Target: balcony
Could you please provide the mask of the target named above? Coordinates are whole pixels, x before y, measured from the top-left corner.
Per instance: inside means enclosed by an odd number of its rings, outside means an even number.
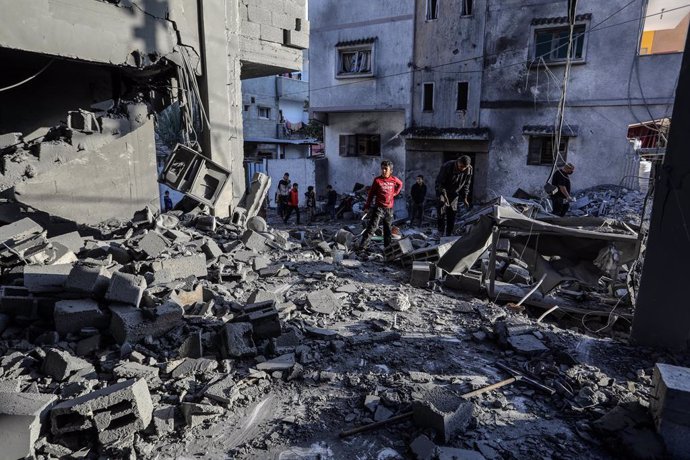
[[[292,78],[280,77],[276,77],[277,81],[277,95],[279,99],[303,102],[308,101],[309,91],[309,82]]]

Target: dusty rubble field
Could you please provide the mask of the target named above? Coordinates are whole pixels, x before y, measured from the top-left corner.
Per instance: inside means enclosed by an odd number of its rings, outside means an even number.
[[[122,430],[120,439],[107,441],[93,426],[59,428],[45,421],[35,445],[38,458],[79,457],[139,458],[340,459],[441,458],[495,459],[532,458],[659,458],[663,449],[648,413],[652,366],[658,361],[686,365],[687,359],[628,346],[620,340],[626,331],[619,329],[615,338],[590,335],[571,318],[550,316],[538,324],[539,311],[518,312],[432,281],[425,289],[410,286],[410,269],[387,261],[375,249],[371,255],[355,254],[333,240],[338,229],[348,223],[356,234],[358,222],[315,226],[260,228],[249,234],[231,224],[204,216],[178,215],[179,219],[146,215],[100,228],[107,238],[89,243],[70,264],[103,268],[109,276],[119,270],[132,274],[128,289],[139,290],[145,315],[139,324],[88,327],[58,334],[50,321],[12,316],[0,340],[0,382],[21,391],[54,395],[59,404],[141,376],[148,386],[153,414],[108,425],[105,431]],[[340,440],[341,431],[408,412],[413,403],[458,396],[511,377],[498,364],[525,372],[555,392],[551,396],[521,381],[470,399],[472,418],[453,431],[447,439],[409,420]],[[235,325],[244,305],[264,301],[275,306],[280,322],[279,337],[257,336],[260,320],[254,323],[254,350],[241,357],[231,355],[218,341],[228,323]],[[177,276],[155,267],[162,261],[203,254],[207,261],[202,277],[180,270]],[[132,300],[95,291],[91,293],[105,315],[121,316],[118,304]],[[46,364],[53,349],[82,357],[76,368],[56,370]],[[161,304],[180,312],[169,323],[159,324]],[[60,288],[48,296],[69,299],[76,295]],[[21,278],[7,273],[3,284],[21,285]],[[529,336],[529,344],[513,340]]]

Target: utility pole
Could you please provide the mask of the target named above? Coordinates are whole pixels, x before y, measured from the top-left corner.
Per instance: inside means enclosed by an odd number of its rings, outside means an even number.
[[[690,51],[690,33],[686,41],[675,98],[669,139],[663,162],[655,177],[654,198],[647,247],[632,329],[632,340],[637,344],[686,351],[690,337],[690,292],[686,289],[690,282],[690,270],[688,266],[690,259],[690,155],[687,149],[690,144]]]

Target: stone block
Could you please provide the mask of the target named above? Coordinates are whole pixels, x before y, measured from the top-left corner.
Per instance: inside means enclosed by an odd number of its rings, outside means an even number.
[[[473,404],[452,393],[439,387],[429,391],[424,395],[423,400],[419,400],[413,401],[412,409],[414,414],[413,418],[416,425],[423,428],[430,428],[434,430],[440,438],[447,442],[457,434],[463,431],[469,424],[472,418]]]
[[[74,264],[68,263],[67,264],[47,265],[28,265],[24,267],[24,285],[30,292],[35,293],[60,292],[64,290],[66,283]]]
[[[650,401],[650,408],[657,431],[662,437],[671,458],[690,459],[690,451],[687,446],[690,435],[690,368],[683,367],[666,364],[657,363],[654,369],[652,382],[653,386],[653,392]]]
[[[341,302],[329,288],[319,290],[307,294],[307,303],[310,309],[315,312],[327,315],[331,315],[338,311],[341,307]]]
[[[183,308],[179,305],[173,302],[167,302],[157,307],[149,310],[145,314],[143,310],[127,305],[111,305],[110,308],[112,315],[110,326],[110,331],[117,342],[121,344],[126,342],[133,343],[139,342],[147,336],[158,337],[164,334],[181,323],[184,312]]]
[[[11,392],[0,392],[0,458],[7,459],[34,458],[34,445],[38,439],[40,434],[42,423],[46,421],[49,410],[56,400],[56,396],[43,394]]]
[[[110,284],[112,274],[107,268],[100,266],[75,265],[70,272],[65,284],[65,289],[68,291],[88,296],[100,298],[104,296]]]
[[[72,355],[66,351],[55,349],[49,349],[43,361],[42,369],[43,373],[51,376],[59,381],[64,381],[76,376],[80,378],[91,375],[95,375],[95,369],[90,363],[82,359]]]
[[[56,302],[54,312],[54,318],[56,331],[61,334],[73,333],[78,332],[83,328],[88,327],[99,329],[106,329],[109,323],[109,319],[100,308],[97,302],[89,299],[76,299],[72,300],[65,300]]]
[[[244,244],[247,249],[259,252],[266,250],[266,238],[260,234],[251,230],[247,230],[242,234],[241,240]]]
[[[53,407],[50,413],[51,419],[51,430],[54,435],[64,435],[72,433],[82,433],[87,436],[96,431],[99,442],[103,445],[107,445],[131,436],[147,427],[152,419],[153,405],[146,381],[142,379],[136,380],[132,379],[109,386],[80,397],[65,401]]]
[[[208,275],[206,259],[205,254],[196,254],[196,255],[173,258],[154,262],[152,265],[154,273],[152,285],[163,284],[189,277],[204,278]]]
[[[149,258],[155,258],[161,255],[169,246],[169,242],[162,235],[155,231],[149,231],[143,238],[139,240],[138,245],[139,250]]]
[[[251,357],[257,355],[257,350],[253,340],[253,329],[251,323],[230,323],[224,325],[220,332],[220,345],[223,358],[238,358]]]
[[[147,287],[146,281],[143,277],[135,275],[120,272],[116,272],[112,275],[109,287],[105,295],[105,299],[109,301],[114,302],[138,306],[141,300],[144,291]]]

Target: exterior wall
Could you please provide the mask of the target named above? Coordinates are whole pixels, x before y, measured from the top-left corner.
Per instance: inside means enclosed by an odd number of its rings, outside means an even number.
[[[469,16],[461,16],[460,3],[456,0],[438,0],[438,20],[426,20],[426,0],[419,0],[416,6],[415,45],[414,63],[416,68],[425,69],[414,73],[414,94],[411,101],[413,108],[413,125],[421,126],[468,128],[480,126],[479,111],[482,82],[482,59],[472,59],[480,54],[484,46],[484,38],[487,0],[474,0],[473,14]],[[469,82],[468,105],[467,111],[463,113],[456,110],[457,94],[457,84],[460,80]],[[434,110],[430,112],[422,112],[423,83],[434,83]]]
[[[248,110],[243,110],[243,130],[245,138],[277,138],[277,132],[276,126],[278,122],[278,101],[276,95],[276,82],[274,76],[242,80],[242,97],[244,106],[248,106]],[[259,108],[270,108],[270,115],[269,119],[265,119],[259,118]]]
[[[607,23],[607,27],[586,34],[586,63],[573,65],[570,74],[565,122],[579,128],[579,137],[571,138],[568,149],[568,160],[574,162],[577,168],[573,180],[574,188],[579,189],[600,184],[618,184],[626,175],[628,160],[624,153],[628,151],[627,128],[629,124],[670,115],[681,57],[680,53],[654,56],[637,56],[637,20],[642,12],[641,6],[620,9],[627,3],[622,0],[604,3],[593,0],[580,0],[577,14],[592,13],[592,19],[586,30],[617,12]],[[532,18],[557,17],[567,15],[562,1],[528,7],[518,0],[492,1],[489,7],[485,45],[485,71],[481,105],[481,124],[490,127],[492,135],[489,157],[490,172],[487,191],[491,194],[512,194],[517,187],[537,193],[549,176],[549,166],[527,166],[528,137],[522,134],[523,125],[553,125],[556,115],[563,69],[562,65],[550,65],[551,78],[543,67],[513,64],[528,61],[533,31],[530,25]],[[506,53],[510,48],[522,51]]]
[[[316,187],[318,195],[317,161],[310,159],[274,159],[267,161],[267,174],[271,177],[272,181],[268,194],[271,207],[276,207],[275,195],[278,187],[278,183],[282,178],[285,172],[289,172],[291,183],[297,183],[299,188],[299,199],[300,207],[304,206],[304,194],[307,190],[307,187],[311,185]]]
[[[284,100],[279,101],[279,110],[282,111],[283,118],[287,121],[291,123],[296,123],[308,121],[308,111],[305,115],[304,102]]]
[[[354,113],[330,114],[329,123],[325,131],[326,155],[328,159],[328,176],[330,183],[338,193],[352,192],[355,183],[370,185],[374,178],[380,174],[380,163],[384,158],[394,162],[394,174],[404,180],[405,173],[405,151],[402,139],[398,134],[404,129],[405,120],[404,112],[392,112],[376,113],[364,112]],[[339,138],[340,134],[380,134],[382,155],[377,156],[340,157],[339,152]]]
[[[378,109],[407,109],[410,89],[409,64],[412,60],[413,0],[380,0],[375,2],[360,0],[352,1],[326,0],[311,3],[309,10],[312,25],[309,58],[312,63],[319,63],[310,69],[311,88],[310,95],[311,110],[327,112],[335,110],[345,110],[362,111]],[[335,78],[337,55],[335,46],[338,42],[376,37],[373,62],[374,78],[341,79]],[[380,75],[402,74],[395,77],[379,78]]]

